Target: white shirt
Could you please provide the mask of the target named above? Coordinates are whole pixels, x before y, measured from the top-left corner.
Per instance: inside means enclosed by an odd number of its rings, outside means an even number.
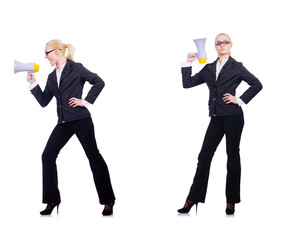
[[[65,63],[61,65],[59,70],[57,67],[55,68],[56,70],[57,84],[59,89],[61,74],[62,76],[62,72],[64,68],[66,63]]]
[[[55,68],[56,70],[57,83],[58,87],[59,88],[61,76],[66,63],[65,63],[61,65],[59,70],[57,67]],[[35,83],[29,85],[30,90],[31,90],[38,85],[37,81],[33,82]],[[87,100],[82,100],[83,105],[86,107],[87,107],[92,104],[86,101]]]
[[[222,62],[221,64],[219,60],[218,59],[216,66],[216,81],[217,81],[219,74],[225,64],[228,60],[229,59],[226,59],[222,61]]]
[[[218,59],[216,66],[216,81],[217,81],[219,74],[221,70],[225,64],[228,60],[229,59],[226,59],[222,61],[222,62],[221,64],[219,60]],[[184,63],[182,63],[182,68],[187,67],[192,67],[192,63],[188,62]],[[240,106],[244,104],[246,104],[239,98],[237,98],[238,105]]]

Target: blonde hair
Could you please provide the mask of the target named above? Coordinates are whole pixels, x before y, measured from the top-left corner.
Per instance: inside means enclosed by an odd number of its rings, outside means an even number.
[[[74,60],[73,57],[75,50],[75,48],[70,44],[65,44],[61,42],[61,41],[57,39],[54,39],[50,41],[46,44],[49,45],[53,48],[55,49],[59,49],[65,57],[65,53],[66,54],[66,58],[72,60]]]
[[[219,36],[224,35],[228,38],[230,42],[232,42],[230,36],[228,34],[224,33],[221,33],[217,35],[216,38]]]
[[[216,42],[216,39],[218,36],[225,35],[232,44],[232,41],[229,35],[225,33],[221,33],[217,35],[215,39]],[[230,57],[231,55],[231,50],[230,52]]]

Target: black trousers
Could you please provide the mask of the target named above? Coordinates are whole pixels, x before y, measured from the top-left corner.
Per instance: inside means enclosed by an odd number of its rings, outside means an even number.
[[[94,180],[100,203],[103,204],[112,203],[115,199],[110,179],[108,168],[97,147],[94,132],[94,126],[91,118],[90,117],[71,122],[59,124],[55,127],[48,141],[42,156],[43,178],[43,203],[61,203],[60,193],[58,187],[58,182],[56,160],[59,153],[71,137],[75,134],[80,142],[88,158],[93,175]]]
[[[204,140],[198,159],[198,163],[196,172],[187,200],[204,203],[206,195],[209,176],[211,162],[215,152],[224,135],[226,136],[226,149],[228,158],[227,163],[226,195],[227,203],[240,203],[240,190],[241,170],[239,146],[244,123],[243,113],[238,115],[212,117],[205,136]]]

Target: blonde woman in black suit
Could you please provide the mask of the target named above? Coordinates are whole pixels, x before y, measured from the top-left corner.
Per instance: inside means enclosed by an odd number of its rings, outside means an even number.
[[[51,66],[55,66],[54,71],[49,74],[44,92],[37,83],[34,74],[28,73],[27,79],[31,82],[30,88],[31,92],[42,107],[47,106],[54,96],[56,98],[57,108],[58,122],[56,126],[53,130],[42,155],[43,179],[43,203],[47,204],[46,208],[39,213],[42,215],[50,215],[55,207],[57,207],[57,212],[61,199],[58,184],[56,160],[59,153],[72,136],[76,135],[82,146],[86,154],[89,161],[100,203],[105,206],[102,215],[111,215],[113,212],[113,207],[115,202],[115,198],[110,179],[108,168],[104,160],[97,147],[94,130],[94,126],[91,117],[91,115],[86,106],[94,103],[104,86],[104,81],[96,74],[89,71],[82,64],[73,61],[74,49],[72,45],[63,43],[59,40],[54,39],[48,42],[45,47],[45,56],[49,61]],[[89,82],[92,86],[85,99],[82,99],[82,93],[85,82]],[[80,207],[80,204],[75,205]]]
[[[235,204],[240,202],[240,188],[241,170],[239,150],[239,146],[244,123],[243,112],[241,106],[243,104],[248,104],[251,99],[262,89],[262,85],[258,79],[247,70],[241,63],[234,60],[231,56],[232,41],[228,34],[222,33],[216,36],[215,43],[215,48],[218,54],[218,59],[210,64],[206,64],[200,72],[192,76],[192,62],[197,59],[197,53],[189,53],[187,59],[187,63],[182,65],[182,79],[184,88],[190,88],[201,84],[206,83],[209,89],[210,94],[209,99],[209,115],[211,118],[198,159],[198,163],[196,173],[189,193],[183,208],[177,210],[180,213],[188,213],[194,204],[197,212],[197,204],[200,202],[204,203],[206,195],[211,162],[214,154],[224,135],[226,137],[227,163],[226,196],[227,203],[226,210],[227,215],[234,214],[235,210]],[[236,89],[243,80],[250,86],[238,99],[235,95]]]

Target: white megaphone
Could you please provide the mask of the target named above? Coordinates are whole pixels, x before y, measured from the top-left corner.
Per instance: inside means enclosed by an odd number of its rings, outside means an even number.
[[[34,73],[39,71],[39,65],[35,63],[22,63],[15,60],[14,63],[14,73],[23,72],[23,71],[27,72]]]
[[[195,39],[193,40],[197,48],[197,58],[199,62],[199,63],[203,64],[206,63],[207,58],[207,54],[205,50],[205,48],[206,38],[202,38],[198,39]]]

